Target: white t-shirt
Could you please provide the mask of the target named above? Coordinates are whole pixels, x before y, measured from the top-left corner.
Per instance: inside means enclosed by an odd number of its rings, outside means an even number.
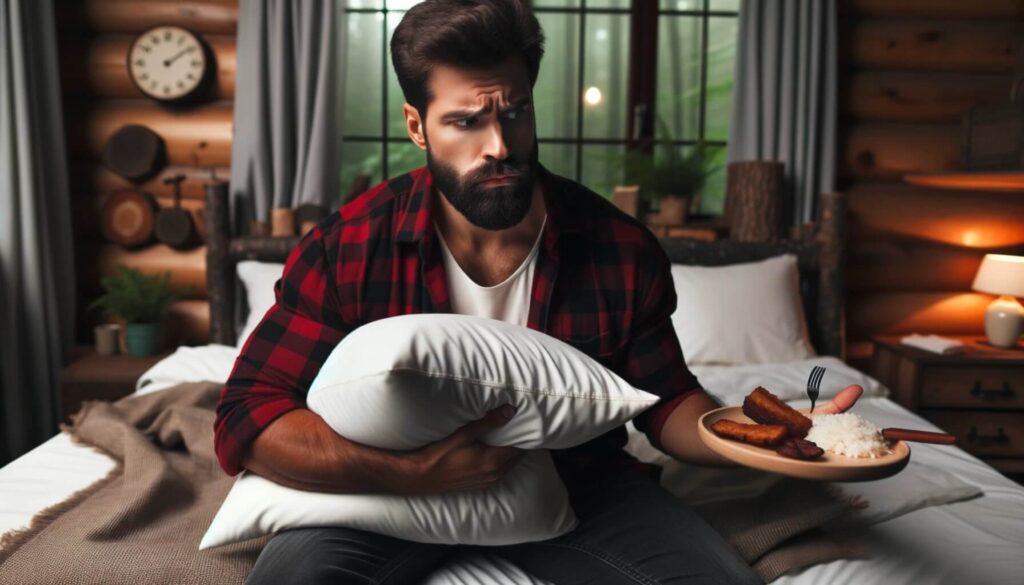
[[[546,221],[546,215],[533,247],[523,262],[505,281],[490,287],[481,286],[471,279],[460,266],[450,251],[439,229],[435,226],[441,245],[451,305],[454,313],[483,317],[507,322],[527,327],[535,268]]]

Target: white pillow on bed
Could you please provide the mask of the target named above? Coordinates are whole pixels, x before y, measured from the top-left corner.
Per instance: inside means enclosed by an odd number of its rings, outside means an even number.
[[[243,284],[249,309],[245,324],[237,340],[237,346],[241,348],[267,312],[275,302],[274,286],[283,273],[284,264],[247,260],[239,262],[236,266],[236,274]]]
[[[254,474],[244,472],[232,489],[199,546],[208,548],[294,527],[334,525],[347,526],[420,542],[455,544],[497,545],[549,539],[571,530],[577,524],[563,485],[545,449],[569,447],[583,443],[622,424],[654,404],[659,397],[634,388],[616,374],[569,345],[536,331],[499,321],[462,315],[426,314],[387,318],[359,327],[343,339],[326,360],[307,395],[307,405],[341,435],[356,442],[386,449],[413,449],[448,436],[458,428],[509,402],[518,408],[511,421],[481,437],[485,443],[541,450],[530,453],[493,489],[419,497],[318,494],[282,487]]]
[[[809,358],[815,355],[810,344],[799,291],[799,276],[796,256],[788,254],[756,262],[712,267],[673,264],[671,270],[678,301],[677,308],[671,318],[688,364],[743,364],[784,362]]]

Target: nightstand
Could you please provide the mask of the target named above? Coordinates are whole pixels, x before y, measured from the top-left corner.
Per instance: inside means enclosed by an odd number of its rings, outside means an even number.
[[[892,399],[958,437],[957,445],[982,459],[1005,474],[1017,476],[1024,473],[1024,346],[1007,349],[995,348],[979,337],[956,337],[965,342],[966,352],[954,355],[940,355],[900,344],[898,336],[876,337],[872,363],[873,375],[894,392]]]
[[[91,346],[76,346],[72,351],[72,362],[62,370],[61,379],[62,407],[61,419],[66,422],[70,414],[77,412],[84,400],[115,400],[133,392],[138,378],[147,370],[160,360],[167,356],[169,352],[160,355],[147,357],[138,357],[122,354],[107,356],[97,355]]]

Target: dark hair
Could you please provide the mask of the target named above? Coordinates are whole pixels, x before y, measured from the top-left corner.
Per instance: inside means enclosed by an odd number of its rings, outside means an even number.
[[[391,42],[392,62],[407,102],[425,116],[427,103],[432,99],[428,85],[429,76],[432,65],[441,64],[472,69],[493,67],[516,55],[523,57],[529,74],[531,86],[535,83],[544,49],[544,35],[536,18],[522,0],[428,0],[412,7],[403,18],[394,32]]]

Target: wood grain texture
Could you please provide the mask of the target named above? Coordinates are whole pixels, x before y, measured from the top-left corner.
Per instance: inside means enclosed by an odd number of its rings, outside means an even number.
[[[166,144],[169,165],[200,167],[230,167],[233,112],[232,102],[222,101],[184,109],[171,109],[149,101],[137,100],[108,100],[96,102],[73,102],[68,105],[65,115],[67,120],[77,120],[81,122],[67,125],[68,149],[72,160],[99,161],[106,140],[125,124],[140,124],[148,127],[161,136]]]
[[[104,203],[112,192],[92,192],[72,194],[72,208],[73,214],[72,221],[76,236],[82,242],[90,241],[95,242],[104,241],[100,229],[100,211]],[[204,204],[201,200],[188,199],[182,198],[181,207],[191,213],[195,222],[199,223],[202,219]],[[160,208],[170,208],[174,206],[173,197],[167,196],[155,197]]]
[[[939,19],[973,19],[977,20],[990,19],[1024,20],[1024,4],[1019,0],[981,0],[977,1],[957,0],[846,0],[840,4],[844,16],[869,17],[913,17]]]
[[[882,292],[959,292],[969,291],[977,270],[986,251],[911,240],[900,240],[860,239],[850,244],[846,261],[848,293],[855,294]]]
[[[1023,42],[1020,22],[1002,20],[976,21],[895,19],[853,19],[840,29],[840,60],[858,68],[979,73],[1012,73],[1018,54]]]
[[[80,0],[75,2],[63,2],[56,12],[57,26],[60,31],[89,31],[111,33],[138,33],[159,25],[178,25],[202,34],[235,34],[237,30],[238,0],[206,0],[198,1],[176,0]]]
[[[924,333],[949,334],[983,334],[984,311],[994,298],[990,295],[966,292],[880,292],[863,294],[850,294],[847,301],[848,329],[850,339],[864,340],[883,332],[891,334]]]
[[[209,304],[208,300],[183,300],[172,303],[163,327],[164,333],[165,347],[175,347],[179,345],[204,345],[210,343],[210,325]]]
[[[853,185],[847,190],[851,241],[858,241],[882,238],[918,239],[923,243],[932,242],[972,248],[1008,248],[1024,246],[1024,197],[1009,193],[1000,193],[931,189],[893,182],[861,182]]]
[[[178,251],[162,244],[155,244],[137,251],[129,251],[115,245],[103,243],[90,245],[86,244],[78,246],[78,268],[80,272],[79,284],[84,293],[94,293],[100,291],[99,280],[101,275],[115,274],[119,264],[135,268],[147,274],[160,274],[170,271],[172,284],[177,287],[187,287],[191,289],[186,298],[197,299],[206,298],[206,247],[202,246],[186,251]]]
[[[69,164],[69,174],[72,193],[92,192],[100,194],[123,188],[136,188],[153,193],[158,199],[173,197],[173,186],[162,183],[164,179],[178,175],[185,175],[186,179],[180,183],[183,203],[188,200],[202,202],[204,198],[205,184],[215,179],[228,180],[230,176],[230,167],[205,168],[186,166],[169,166],[154,178],[139,185],[134,184],[105,168],[102,164],[88,161],[77,161]]]
[[[60,70],[63,93],[67,96],[87,96],[107,98],[145,98],[144,94],[138,90],[130,78],[126,64],[126,56],[135,36],[119,34],[105,34],[96,36],[66,35],[58,40],[60,59]],[[235,93],[236,51],[235,37],[228,35],[203,35],[214,55],[217,71],[205,99],[232,99]]]
[[[844,116],[850,119],[861,121],[921,122],[959,123],[964,112],[974,105],[990,105],[1008,102],[1013,76],[1001,74],[978,74],[927,72],[903,72],[864,70],[852,72],[844,81],[844,88],[840,93],[840,107]]]
[[[931,124],[913,124],[871,122],[850,125],[844,133],[844,137],[839,147],[843,153],[840,170],[845,178],[856,181],[885,179],[900,180],[905,173],[951,171],[960,168],[960,139],[961,131],[959,125]]]

